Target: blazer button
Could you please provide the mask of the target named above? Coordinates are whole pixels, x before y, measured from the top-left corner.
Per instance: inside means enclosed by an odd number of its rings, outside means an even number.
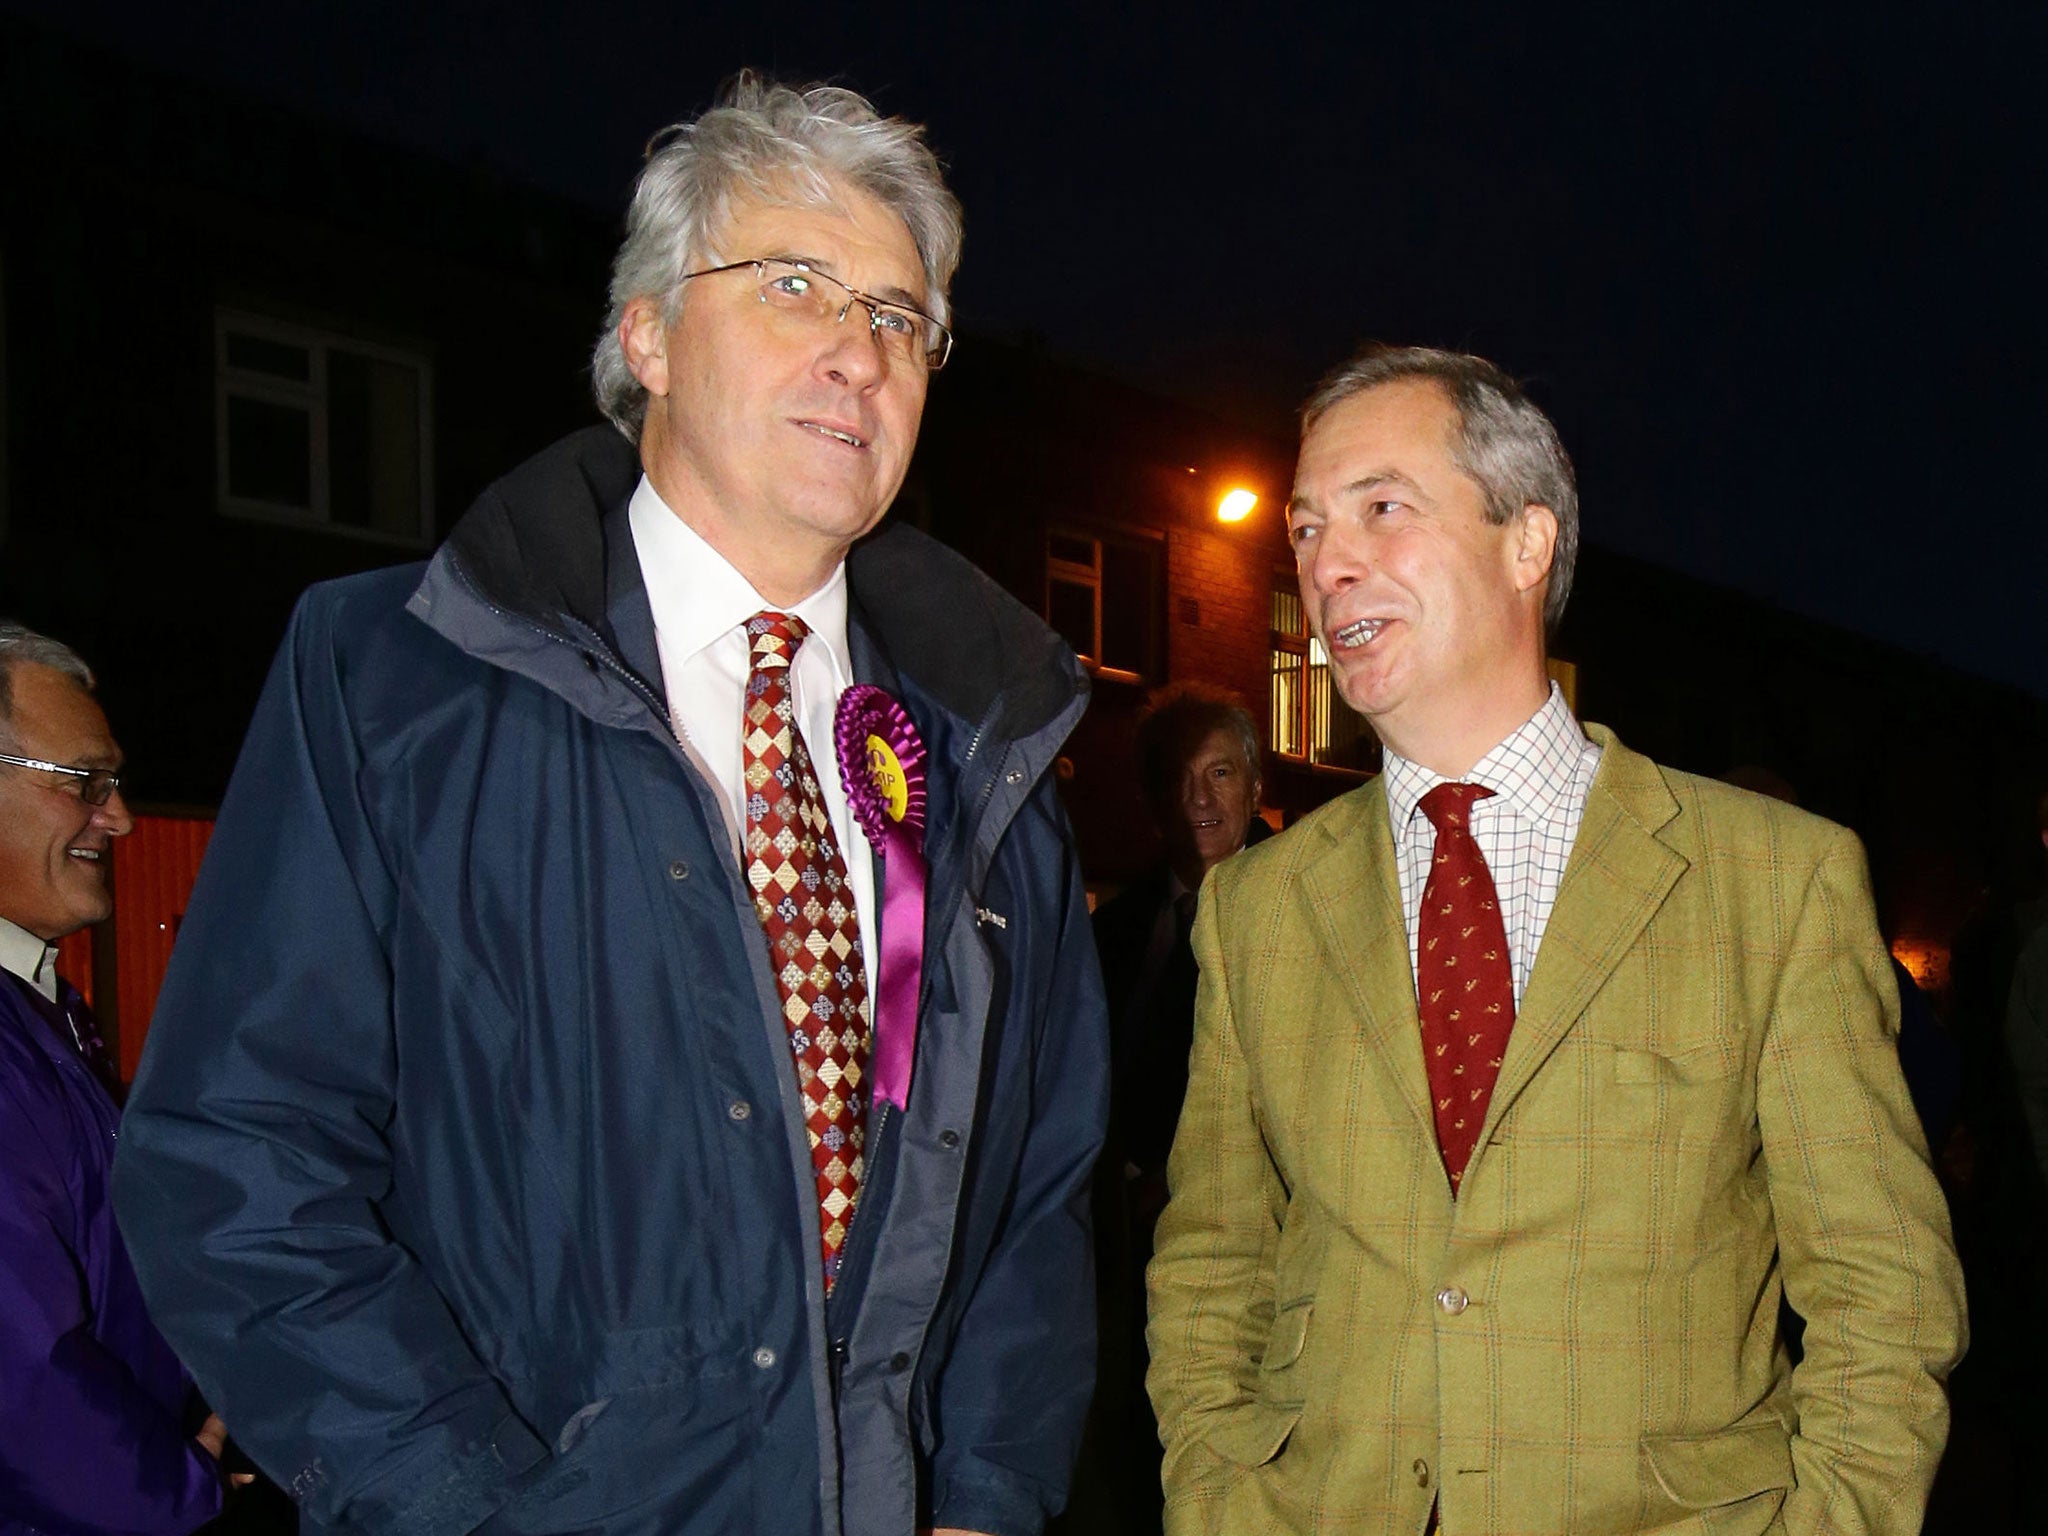
[[[757,1368],[765,1370],[771,1369],[775,1366],[777,1359],[776,1353],[771,1347],[763,1346],[756,1349],[753,1353],[752,1359]]]
[[[690,866],[686,861],[678,860],[670,863],[668,870],[671,880],[680,881],[687,879],[690,872]]]
[[[1441,1311],[1452,1316],[1458,1315],[1465,1311],[1469,1303],[1468,1295],[1462,1288],[1452,1285],[1440,1289],[1435,1298]]]
[[[728,1111],[729,1118],[736,1122],[744,1121],[750,1118],[751,1112],[751,1106],[749,1102],[744,1100],[736,1100],[729,1104]]]
[[[1413,1463],[1412,1470],[1419,1487],[1425,1488],[1429,1487],[1429,1470],[1426,1460],[1418,1458]]]

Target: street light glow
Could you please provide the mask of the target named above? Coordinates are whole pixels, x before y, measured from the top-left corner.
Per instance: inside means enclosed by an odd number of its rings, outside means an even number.
[[[1219,504],[1217,514],[1220,520],[1227,523],[1236,523],[1246,518],[1257,504],[1258,496],[1248,489],[1234,488],[1226,493]]]

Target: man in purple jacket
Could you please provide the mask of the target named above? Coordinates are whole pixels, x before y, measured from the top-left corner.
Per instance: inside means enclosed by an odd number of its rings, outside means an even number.
[[[83,999],[54,973],[55,941],[110,914],[110,847],[133,826],[119,790],[120,752],[91,693],[92,673],[69,649],[12,623],[0,623],[0,1534],[120,1532],[183,1536],[221,1510],[223,1425],[217,1416],[187,1434],[191,1380],[149,1319],[114,1218],[108,1186],[118,1120],[118,1078]]]

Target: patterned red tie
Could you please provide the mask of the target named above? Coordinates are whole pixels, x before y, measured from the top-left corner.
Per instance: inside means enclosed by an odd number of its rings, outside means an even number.
[[[1469,827],[1470,805],[1494,792],[1474,784],[1443,783],[1430,790],[1419,803],[1436,830],[1434,859],[1424,890],[1418,933],[1418,1010],[1440,1150],[1455,1195],[1484,1121],[1515,1016],[1512,973],[1496,887]]]
[[[768,610],[747,621],[752,659],[743,719],[746,874],[770,952],[796,1066],[816,1178],[826,1291],[835,1284],[842,1246],[864,1172],[869,1046],[869,1009],[858,917],[844,859],[835,838],[804,738],[796,725],[789,670],[808,631],[802,619]]]

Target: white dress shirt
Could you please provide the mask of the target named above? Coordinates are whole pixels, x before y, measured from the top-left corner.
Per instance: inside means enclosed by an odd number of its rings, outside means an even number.
[[[56,947],[5,919],[0,919],[0,967],[26,981],[52,1003],[57,997]]]
[[[1602,749],[1585,736],[1554,682],[1547,700],[1534,716],[1475,764],[1463,780],[1495,791],[1470,807],[1470,830],[1494,880],[1509,947],[1515,1003],[1519,1007],[1583,817],[1587,793],[1599,763]],[[1418,803],[1436,785],[1450,781],[1388,750],[1384,755],[1384,781],[1413,973],[1418,959],[1421,899],[1434,854],[1436,831]]]
[[[810,631],[791,668],[791,685],[798,720],[852,884],[871,999],[878,931],[871,849],[844,796],[832,727],[840,694],[854,681],[847,635],[847,585],[843,561],[820,590],[786,608],[769,602],[708,542],[673,512],[643,475],[628,507],[629,523],[655,625],[663,682],[677,737],[721,796],[733,860],[740,864],[744,818],[742,720],[745,686],[751,671],[751,647],[743,625],[764,609],[790,613],[803,620]]]

